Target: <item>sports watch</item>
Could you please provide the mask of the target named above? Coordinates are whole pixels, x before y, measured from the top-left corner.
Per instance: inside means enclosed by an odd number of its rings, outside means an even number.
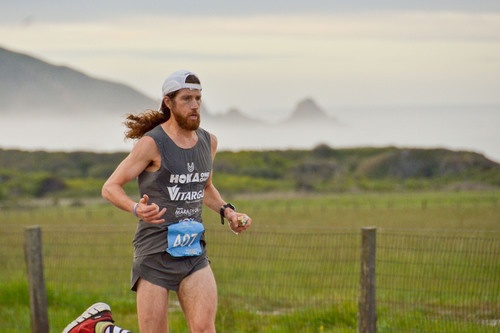
[[[234,206],[230,203],[227,203],[222,206],[221,205],[220,212],[221,220],[221,224],[224,224],[225,213],[225,209],[227,208],[231,208],[234,212],[236,210]]]

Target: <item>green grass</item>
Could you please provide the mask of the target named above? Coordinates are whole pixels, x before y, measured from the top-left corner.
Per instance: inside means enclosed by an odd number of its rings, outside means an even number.
[[[255,224],[248,233],[236,236],[220,224],[218,215],[207,210],[205,214],[209,254],[218,283],[219,305],[216,326],[220,332],[356,332],[360,249],[360,227],[377,225],[377,299],[379,332],[497,332],[499,327],[491,326],[499,319],[500,307],[498,277],[500,273],[500,209],[498,192],[429,192],[431,193],[349,194],[331,196],[267,195],[227,199],[252,216]],[[133,217],[108,205],[94,205],[79,207],[48,207],[0,211],[0,332],[30,332],[29,306],[23,249],[24,226],[41,225],[51,332],[58,332],[93,302],[104,301],[110,304],[118,325],[138,332],[135,308],[135,294],[129,291],[129,279],[135,221]],[[169,318],[171,332],[188,332],[174,293],[171,293]]]

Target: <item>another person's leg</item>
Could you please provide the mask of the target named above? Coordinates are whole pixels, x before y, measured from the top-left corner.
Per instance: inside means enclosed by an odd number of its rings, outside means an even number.
[[[159,286],[151,283],[143,279],[139,279],[137,283],[137,310],[140,333],[168,333],[168,297],[169,293],[168,289]]]
[[[217,291],[216,282],[210,265],[198,270],[187,277],[181,282],[178,293],[178,298],[184,313],[191,333],[215,333],[215,321],[217,309]]]

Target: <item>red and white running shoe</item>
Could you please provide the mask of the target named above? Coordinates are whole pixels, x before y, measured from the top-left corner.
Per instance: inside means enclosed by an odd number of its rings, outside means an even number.
[[[62,333],[95,333],[95,327],[98,322],[108,322],[113,323],[110,306],[105,303],[96,303],[91,306],[76,319],[72,322],[66,326]]]

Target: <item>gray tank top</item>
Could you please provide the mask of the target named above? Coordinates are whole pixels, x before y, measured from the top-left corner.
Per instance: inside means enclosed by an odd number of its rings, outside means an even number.
[[[202,223],[202,209],[205,185],[212,170],[212,163],[210,133],[200,128],[196,132],[199,141],[192,148],[184,149],[177,146],[160,125],[144,135],[152,137],[155,141],[161,156],[161,166],[159,170],[154,172],[143,171],[139,176],[138,180],[140,195],[147,194],[150,198],[149,203],[156,203],[162,209],[166,206],[165,222],[161,224],[152,224],[139,220],[134,240],[135,257],[162,252],[167,248],[167,233],[168,225],[187,219],[193,219]]]

